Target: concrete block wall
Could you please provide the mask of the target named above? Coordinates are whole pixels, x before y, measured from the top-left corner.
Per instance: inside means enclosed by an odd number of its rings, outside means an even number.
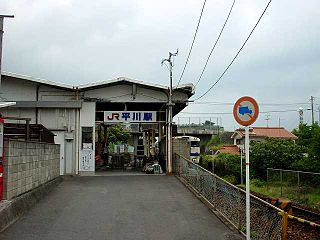
[[[188,143],[187,139],[173,139],[173,154],[178,154],[188,159],[190,159],[190,143]]]
[[[41,185],[49,181],[58,177],[60,173],[60,145],[44,143],[9,140],[4,142],[4,157],[5,155],[4,164],[4,199],[9,200]]]

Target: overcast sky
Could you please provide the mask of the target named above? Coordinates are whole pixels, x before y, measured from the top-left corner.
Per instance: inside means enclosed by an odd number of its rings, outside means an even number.
[[[168,85],[168,70],[160,64],[161,60],[168,57],[168,51],[174,52],[179,47],[179,55],[175,58],[174,75],[174,83],[177,83],[188,53],[203,2],[199,0],[96,0],[90,1],[76,0],[0,0],[0,14],[15,14],[15,19],[5,19],[5,29],[3,48],[3,70],[59,82],[78,84],[110,79],[121,76]],[[290,130],[297,126],[299,120],[297,109],[302,106],[305,110],[304,117],[306,122],[311,123],[311,112],[306,110],[310,105],[310,96],[316,96],[315,104],[320,104],[320,2],[316,0],[301,1],[297,0],[274,0],[247,45],[224,77],[200,102],[234,103],[239,97],[246,95],[254,97],[259,103],[261,112],[274,111],[293,110],[285,113],[270,113],[269,126],[278,126],[280,117],[280,124]],[[224,70],[246,38],[269,0],[237,0],[229,21],[204,74],[202,79],[196,89],[193,99],[205,92]],[[197,38],[182,83],[196,83],[209,52],[217,37],[233,1],[234,0],[207,0]],[[190,121],[197,123],[206,119],[219,120],[228,131],[238,127],[231,114],[215,114],[219,113],[231,113],[233,105],[199,104],[189,105],[179,117],[179,123]],[[254,126],[266,126],[266,113],[261,113]],[[315,120],[318,120],[319,112],[315,112]],[[291,105],[265,105],[274,103]],[[212,113],[208,115],[200,114],[208,112]]]

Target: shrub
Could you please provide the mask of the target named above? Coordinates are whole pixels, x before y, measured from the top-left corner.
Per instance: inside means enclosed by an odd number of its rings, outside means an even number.
[[[259,179],[252,179],[250,182],[251,185],[261,188],[265,186],[266,184],[266,182]]]
[[[215,159],[214,158],[215,172],[220,176],[228,176],[232,175],[234,176],[236,180],[235,183],[237,183],[240,181],[240,177],[241,165],[240,155],[236,155],[232,154],[223,153],[218,155],[217,155]]]
[[[291,141],[284,140],[278,139],[270,138],[260,142],[252,142],[250,152],[250,165],[252,170],[251,175],[255,178],[266,179],[266,169],[269,168],[292,169],[295,162],[297,162],[303,158],[303,148]]]
[[[223,179],[232,184],[236,185],[238,182],[237,178],[235,177],[237,176],[231,175],[225,175],[227,176],[223,176]]]
[[[200,166],[201,166],[206,169],[208,169],[208,162],[212,162],[213,160],[213,156],[211,155],[201,155],[200,160]]]

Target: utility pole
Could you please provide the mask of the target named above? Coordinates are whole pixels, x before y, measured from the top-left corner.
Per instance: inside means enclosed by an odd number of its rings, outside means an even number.
[[[320,106],[318,106],[318,125],[320,125]]]
[[[279,117],[278,121],[278,125],[279,129],[281,126],[281,120],[284,120]]]
[[[172,155],[173,157],[172,150],[172,122],[173,110],[172,93],[172,77],[173,61],[173,57],[177,56],[178,54],[178,50],[174,53],[169,52],[169,58],[167,59],[163,59],[161,63],[164,64],[164,62],[168,62],[169,63],[170,79],[169,91],[168,104],[168,115],[167,136],[167,173],[170,174],[172,173]]]
[[[299,123],[302,124],[303,124],[303,109],[301,106],[298,111],[299,113]]]
[[[0,15],[0,90],[1,88],[1,71],[2,67],[1,69],[2,63],[2,44],[4,30],[3,32],[3,26],[4,18],[11,18],[15,17],[12,15]]]
[[[312,126],[314,123],[314,98],[312,95],[310,99],[311,101],[311,107],[312,121]]]
[[[269,127],[269,123],[268,125],[270,119],[270,115],[269,112],[266,116],[265,121],[266,119],[267,125],[267,129]]]
[[[281,120],[285,120],[286,119],[281,119],[279,116],[278,122],[279,120],[278,124],[279,128],[279,135],[281,138],[281,129],[280,131],[281,124]]]
[[[220,129],[219,124],[219,120],[218,122],[219,118],[217,116],[216,128],[217,126],[217,135],[219,138],[220,133],[219,129],[220,131],[219,127]]]

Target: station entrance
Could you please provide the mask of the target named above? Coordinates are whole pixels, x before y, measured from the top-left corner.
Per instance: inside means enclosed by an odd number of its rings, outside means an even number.
[[[165,137],[166,127],[166,104],[162,104],[134,103],[114,103],[96,102],[96,109],[95,144],[95,172],[136,172],[155,173],[160,174],[166,171],[166,141]],[[121,111],[118,109],[127,109]]]
[[[152,84],[140,81],[122,78],[111,81],[91,84],[80,88],[82,103],[79,122],[80,130],[79,159],[78,168],[80,174],[95,174],[96,171],[135,171],[166,172],[169,140],[167,132],[168,124],[168,104],[169,88],[165,86],[156,84]],[[193,93],[193,85],[181,85],[173,90],[172,94],[173,104],[173,111],[172,115],[174,116],[187,106],[188,100]]]

